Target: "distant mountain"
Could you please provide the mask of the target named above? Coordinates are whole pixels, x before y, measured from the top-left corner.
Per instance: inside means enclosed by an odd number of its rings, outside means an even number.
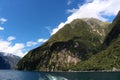
[[[0,52],[0,69],[15,69],[16,65],[21,58],[17,56],[11,54],[7,54],[2,52]]]
[[[104,40],[106,36],[109,32],[111,28],[108,27],[111,27],[107,25],[111,24],[107,22],[103,22],[97,19],[91,18],[86,18],[82,19],[77,19],[68,24],[67,24],[55,34],[46,42],[44,44],[37,48],[30,51],[27,55],[22,58],[17,65],[17,69],[22,70],[31,70],[48,71],[68,71],[72,69],[77,66],[77,65],[83,61],[87,60],[93,55],[100,51],[101,48],[100,47]]]

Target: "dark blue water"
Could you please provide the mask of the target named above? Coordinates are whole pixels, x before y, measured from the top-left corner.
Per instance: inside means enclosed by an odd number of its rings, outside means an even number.
[[[20,71],[4,70],[0,70],[0,80],[120,80],[120,72],[34,72],[30,71],[32,72],[28,71]]]

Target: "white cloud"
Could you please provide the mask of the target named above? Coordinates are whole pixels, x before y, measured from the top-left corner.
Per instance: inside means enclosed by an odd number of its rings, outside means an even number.
[[[33,41],[29,41],[26,43],[27,47],[30,47],[35,45],[39,43]]]
[[[5,52],[7,55],[8,53],[22,57],[28,53],[28,51],[36,45],[40,43],[46,42],[47,40],[48,39],[41,38],[35,41],[29,41],[25,43],[27,44],[21,43],[13,43],[12,41],[16,39],[15,37],[11,36],[10,35],[7,39],[7,40],[0,39],[0,52]]]
[[[40,43],[46,42],[48,39],[46,39],[40,38],[40,40],[39,38],[37,42]]]
[[[6,50],[6,52],[13,53],[11,54],[17,55],[23,57],[24,55],[23,51],[22,50],[24,49],[25,45],[22,43],[16,43],[16,44],[12,46],[10,44],[9,46]]]
[[[4,28],[0,26],[0,30],[4,30]]]
[[[82,4],[84,5],[80,5],[79,4],[78,9],[74,9],[74,8],[70,10],[70,9],[66,11],[71,12],[71,13],[70,17],[69,15],[66,21],[65,22],[61,22],[58,26],[58,27],[52,30],[51,35],[55,34],[58,30],[62,28],[65,24],[69,23],[75,19],[80,18],[87,18],[85,17],[90,18],[91,18],[91,17],[99,19],[103,21],[107,21],[108,19],[103,17],[103,15],[106,16],[115,16],[118,12],[120,9],[120,0],[86,0],[86,3]]]
[[[23,50],[25,46],[23,43],[17,43],[13,45],[12,44],[11,42],[3,40],[0,40],[0,52],[5,52],[7,54],[8,53],[12,53],[10,54],[16,55],[22,57],[26,54],[23,53]]]
[[[17,39],[13,36],[10,36],[6,39],[9,41],[10,41]]]
[[[3,52],[11,43],[7,41],[0,40],[0,52]]]
[[[6,20],[8,19],[3,18],[0,18],[0,23],[3,24],[8,21]]]

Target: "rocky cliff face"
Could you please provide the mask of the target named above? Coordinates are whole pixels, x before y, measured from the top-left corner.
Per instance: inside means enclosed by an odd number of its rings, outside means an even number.
[[[68,71],[72,69],[72,67],[76,66],[77,65],[83,61],[88,59],[94,54],[95,54],[100,51],[100,50],[99,46],[102,44],[105,37],[108,32],[109,32],[108,27],[109,23],[103,22],[93,18],[87,18],[83,19],[77,19],[66,25],[50,38],[49,40],[39,47],[30,51],[22,60],[21,59],[17,65],[17,69],[22,70],[31,70],[48,71]]]

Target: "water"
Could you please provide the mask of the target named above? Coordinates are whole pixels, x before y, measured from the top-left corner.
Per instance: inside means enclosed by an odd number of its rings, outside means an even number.
[[[0,70],[0,80],[120,80],[120,72],[40,72],[24,71],[20,71],[4,70]]]

